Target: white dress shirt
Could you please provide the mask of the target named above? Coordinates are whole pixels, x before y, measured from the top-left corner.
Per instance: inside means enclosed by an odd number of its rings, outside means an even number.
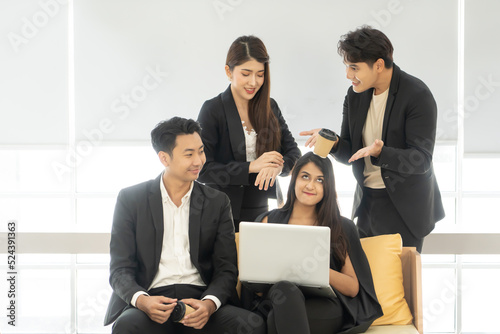
[[[172,201],[164,185],[163,176],[160,180],[160,186],[163,208],[164,230],[161,256],[158,270],[153,281],[148,290],[155,288],[176,284],[187,284],[201,286],[206,286],[202,279],[200,274],[197,269],[193,264],[190,257],[189,226],[190,201],[194,183],[191,183],[190,189],[183,197],[179,207]],[[213,301],[218,309],[221,304],[220,300],[215,296],[207,295],[202,299],[209,299]],[[135,293],[132,299],[131,304],[135,306],[138,297],[142,294],[148,294],[142,291]]]

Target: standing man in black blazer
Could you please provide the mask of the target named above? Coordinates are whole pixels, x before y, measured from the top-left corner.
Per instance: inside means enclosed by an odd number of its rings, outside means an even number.
[[[238,303],[236,291],[237,273],[236,245],[229,200],[225,194],[200,184],[196,180],[205,161],[204,146],[200,137],[201,129],[198,123],[192,120],[175,117],[157,125],[151,134],[153,147],[166,170],[155,179],[124,189],[119,193],[114,215],[110,246],[110,281],[113,291],[105,319],[105,326],[115,321],[112,333],[264,333],[264,321],[258,316],[228,303]],[[181,301],[195,310],[177,323],[170,318],[175,307]]]
[[[432,158],[436,135],[437,107],[432,94],[427,86],[420,80],[404,72],[393,63],[393,47],[387,36],[378,30],[365,26],[343,36],[338,45],[338,52],[343,57],[346,68],[347,77],[352,83],[345,97],[341,132],[330,153],[339,161],[346,164],[351,163],[357,183],[353,208],[353,218],[358,216],[357,225],[361,237],[365,237],[383,234],[400,233],[402,237],[404,246],[414,246],[421,252],[424,237],[432,231],[436,222],[445,217],[439,190],[433,169]],[[315,144],[319,129],[304,131],[300,135],[311,135],[305,146],[311,146]]]

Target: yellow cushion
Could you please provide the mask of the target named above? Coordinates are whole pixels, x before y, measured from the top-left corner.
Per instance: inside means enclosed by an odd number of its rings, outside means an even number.
[[[368,259],[373,277],[375,291],[380,304],[381,304],[384,315],[376,320],[372,325],[407,325],[412,323],[412,316],[404,296],[402,266],[400,256],[402,252],[402,242],[400,234],[393,234],[366,238],[361,238],[361,244]]]

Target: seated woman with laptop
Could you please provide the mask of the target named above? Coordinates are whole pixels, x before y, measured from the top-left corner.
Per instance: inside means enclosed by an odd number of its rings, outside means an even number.
[[[242,296],[243,303],[267,318],[268,333],[304,334],[311,333],[338,333],[346,331],[350,333],[361,333],[367,330],[371,323],[383,314],[374,290],[370,268],[366,257],[362,249],[356,227],[352,221],[340,215],[335,187],[333,168],[330,160],[309,152],[297,161],[293,170],[286,203],[283,208],[273,210],[258,217],[257,220],[263,222],[296,225],[326,226],[330,228],[331,236],[329,282],[335,293],[334,297],[317,296],[304,294],[295,284],[288,281],[277,282],[264,294],[253,294],[247,290]]]

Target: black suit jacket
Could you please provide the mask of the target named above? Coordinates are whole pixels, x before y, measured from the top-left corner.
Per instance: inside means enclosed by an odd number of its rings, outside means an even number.
[[[114,214],[110,245],[110,281],[113,291],[104,322],[106,326],[113,322],[130,302],[134,294],[139,291],[147,291],[158,270],[162,248],[164,228],[163,209],[160,187],[161,174],[155,179],[121,190],[118,196]],[[194,182],[190,203],[189,229],[190,255],[193,263],[207,287],[203,295],[214,295],[224,304],[229,300],[237,303],[236,285],[237,279],[237,260],[234,230],[229,201],[226,195],[216,190],[198,183]]]
[[[424,237],[432,231],[436,222],[444,217],[444,211],[438,186],[433,169],[432,158],[436,135],[437,107],[432,94],[426,85],[420,80],[402,71],[398,66],[394,65],[383,123],[382,139],[384,146],[378,159],[372,158],[372,164],[381,167],[382,178],[392,201],[408,227],[416,237]],[[339,143],[332,153],[337,160],[346,164],[349,158],[363,146],[362,133],[373,92],[373,88],[358,94],[350,87],[344,102],[343,119]],[[364,159],[359,159],[352,164],[353,172],[358,184],[355,195],[353,210],[353,219],[356,215],[361,202],[364,176]]]
[[[224,192],[230,197],[234,218],[239,217],[245,186],[253,186],[249,172],[249,164],[246,160],[246,149],[245,138],[240,117],[229,86],[225,91],[214,98],[205,102],[199,113],[198,120],[202,128],[202,136],[207,160],[200,174],[199,181]],[[288,127],[276,102],[271,98],[271,107],[280,124],[281,136],[281,146],[277,151],[283,155],[285,161],[281,176],[288,175],[301,153]],[[275,198],[276,184],[271,188],[262,192],[262,197]]]

